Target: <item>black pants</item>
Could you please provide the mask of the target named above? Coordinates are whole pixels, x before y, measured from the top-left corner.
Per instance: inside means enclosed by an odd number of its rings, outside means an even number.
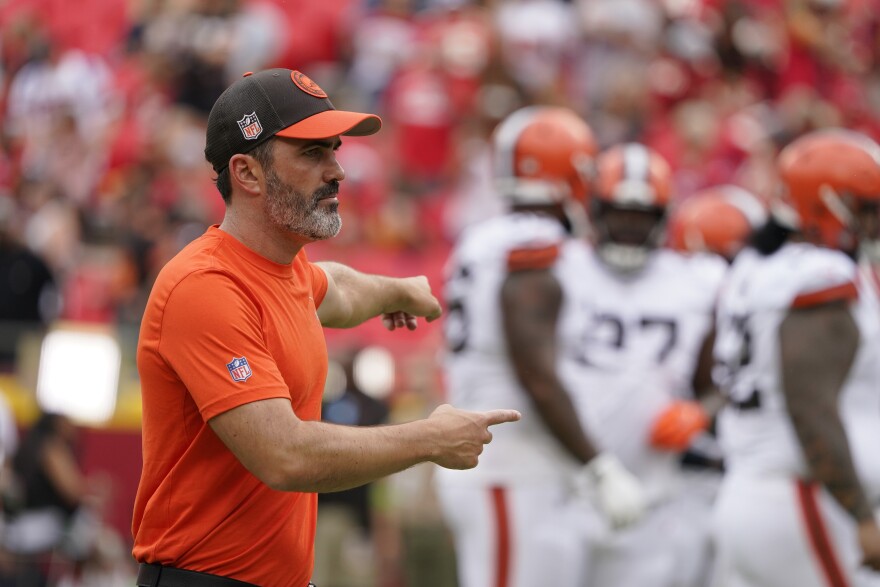
[[[137,581],[137,587],[261,587],[257,585],[221,576],[152,564],[140,563]],[[315,587],[311,582],[307,587]]]
[[[154,564],[141,563],[139,568],[137,583],[137,587],[260,587],[253,584],[215,575],[180,569]]]

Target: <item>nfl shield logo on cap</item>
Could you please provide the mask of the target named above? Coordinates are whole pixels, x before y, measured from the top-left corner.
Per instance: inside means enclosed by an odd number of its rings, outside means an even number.
[[[262,126],[257,116],[255,111],[246,115],[241,119],[237,121],[238,124],[246,140],[253,140],[259,137],[263,130]]]
[[[239,358],[234,358],[231,362],[226,365],[234,381],[245,381],[253,374],[247,360],[244,356]]]

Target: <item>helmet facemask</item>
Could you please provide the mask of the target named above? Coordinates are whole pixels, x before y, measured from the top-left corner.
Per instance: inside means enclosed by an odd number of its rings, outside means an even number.
[[[601,200],[596,200],[593,207],[593,218],[594,236],[598,257],[614,271],[623,274],[634,274],[642,270],[648,263],[652,254],[661,244],[665,238],[666,208],[658,206],[625,206]]]
[[[633,274],[642,270],[648,262],[652,254],[664,241],[666,212],[671,196],[672,185],[669,165],[660,155],[644,145],[635,142],[616,146],[603,153],[598,159],[594,195],[591,199],[591,218],[594,230],[594,241],[599,258],[616,272],[623,274]]]

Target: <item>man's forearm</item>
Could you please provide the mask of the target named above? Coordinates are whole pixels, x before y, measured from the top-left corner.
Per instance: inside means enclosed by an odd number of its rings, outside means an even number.
[[[361,485],[424,461],[431,461],[442,467],[460,469],[475,467],[485,444],[491,440],[488,426],[519,420],[519,412],[501,409],[484,412],[466,412],[445,404],[436,408],[428,418],[404,424],[380,427],[349,427],[298,419],[285,398],[272,398],[247,403],[227,411],[209,420],[209,424],[221,440],[251,473],[271,488],[282,491],[317,492],[337,491]]]
[[[362,273],[340,263],[328,262],[318,263],[333,281],[339,303],[337,310],[327,317],[322,317],[322,324],[329,327],[348,328],[356,326],[370,319],[392,310],[399,296],[399,286],[397,279],[376,275]]]
[[[431,459],[431,447],[425,433],[428,424],[426,419],[399,425],[375,427],[349,427],[320,422],[300,422],[299,441],[285,478],[274,488],[287,491],[322,492],[335,492],[357,487]]]
[[[428,322],[438,318],[442,312],[439,301],[433,296],[427,278],[423,276],[399,278],[365,274],[338,263],[319,263],[328,277],[328,291],[317,312],[323,326],[338,328],[354,327],[378,315],[393,316],[409,329],[416,328],[416,317],[424,317]]]

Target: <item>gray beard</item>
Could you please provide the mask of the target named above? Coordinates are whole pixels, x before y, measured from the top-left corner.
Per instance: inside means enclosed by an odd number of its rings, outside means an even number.
[[[321,206],[319,202],[321,198],[335,193],[339,184],[329,184],[315,191],[311,197],[307,197],[282,181],[272,169],[266,169],[267,192],[266,197],[266,210],[273,223],[287,231],[306,237],[311,240],[325,240],[335,236],[341,231],[342,219],[338,212],[338,203]]]

